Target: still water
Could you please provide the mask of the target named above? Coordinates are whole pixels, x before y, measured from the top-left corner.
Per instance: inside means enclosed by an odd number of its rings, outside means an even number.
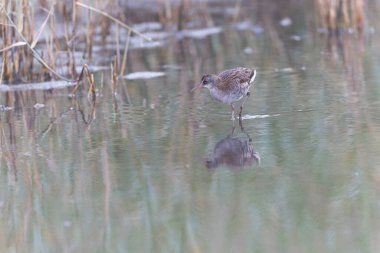
[[[376,36],[345,35],[341,40],[319,34],[295,33],[280,28],[274,40],[272,33],[224,27],[201,38],[169,38],[161,46],[145,49],[135,49],[130,52],[128,71],[160,71],[165,75],[149,79],[121,80],[112,88],[109,71],[97,72],[95,76],[97,97],[93,100],[87,96],[87,87],[85,83],[74,98],[70,94],[72,87],[45,91],[31,90],[2,92],[0,99],[1,160],[0,187],[0,252],[378,252],[380,248],[380,90],[379,83],[380,53]],[[229,106],[211,100],[207,90],[194,93],[189,92],[204,73],[213,73],[236,66],[255,67],[258,73],[250,98],[246,101],[242,130],[238,121],[231,121]]]

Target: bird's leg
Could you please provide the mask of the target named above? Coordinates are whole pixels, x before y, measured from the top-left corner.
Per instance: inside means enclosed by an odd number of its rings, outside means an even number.
[[[247,95],[245,96],[242,103],[240,107],[239,117],[241,120],[241,115],[242,113],[244,104],[248,96],[249,97],[250,96],[250,92],[249,91],[245,94]]]
[[[239,118],[241,121],[242,117],[243,105],[244,105],[245,99],[244,99],[240,107]]]
[[[243,109],[243,103],[240,107],[239,118],[239,120],[243,119],[241,118],[241,114]]]
[[[235,120],[234,113],[235,115],[235,110],[233,105],[231,102],[231,107],[232,111],[231,120]]]

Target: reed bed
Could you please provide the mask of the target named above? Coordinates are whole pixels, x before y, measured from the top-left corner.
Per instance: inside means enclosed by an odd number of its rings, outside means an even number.
[[[166,31],[177,31],[197,27],[214,27],[222,17],[224,24],[249,19],[268,26],[269,33],[274,35],[271,30],[274,25],[273,20],[284,15],[293,14],[284,12],[284,6],[288,5],[296,7],[300,5],[298,1],[290,0],[284,2],[272,1],[265,2],[242,0],[229,4],[230,14],[216,17],[209,6],[217,7],[223,10],[226,4],[197,0],[182,0],[178,1],[160,0],[142,1],[134,5],[128,1],[124,3],[114,0],[83,0],[79,1],[75,0],[56,1],[50,0],[0,0],[0,57],[0,82],[11,84],[26,82],[39,82],[54,79],[60,79],[68,81],[77,81],[84,65],[91,66],[94,62],[94,48],[100,36],[102,44],[107,44],[111,40],[116,41],[114,56],[107,64],[112,66],[114,80],[126,73],[130,37],[137,36],[144,40],[150,40],[144,33],[133,29],[131,24],[150,21],[159,22]],[[318,25],[332,31],[345,28],[363,29],[366,21],[365,4],[363,0],[315,0],[307,3],[301,3],[302,9],[314,2],[316,7],[312,9],[311,14],[315,12]],[[295,14],[313,16],[305,11],[305,14]],[[127,34],[121,31],[126,28]]]
[[[127,55],[129,47],[129,38],[134,35],[148,41],[151,39],[127,25],[126,13],[122,10],[128,8],[114,0],[102,1],[98,0],[92,1],[72,1],[68,0],[57,3],[51,0],[24,0],[20,1],[12,0],[1,0],[0,5],[0,21],[1,27],[0,40],[3,45],[0,49],[2,66],[0,75],[1,81],[9,84],[27,82],[39,82],[54,79],[60,79],[68,81],[76,81],[82,71],[77,71],[85,64],[91,64],[93,58],[94,36],[100,35],[104,44],[108,38],[114,35],[110,33],[111,26],[116,25],[117,48],[115,57],[111,64],[116,76],[125,75]],[[190,0],[184,0],[177,3],[170,1],[163,1],[157,0],[155,3],[156,7],[154,11],[157,15],[157,20],[166,26],[173,26],[180,30],[189,19],[188,10],[194,8]],[[196,5],[204,20],[211,24],[211,19],[207,11],[207,3],[201,3]],[[120,29],[128,29],[128,34],[123,48],[120,47]],[[78,60],[77,54],[81,55],[81,61]],[[80,48],[78,53],[78,45],[85,45]]]
[[[86,64],[91,65],[93,58],[93,52],[95,36],[100,35],[104,44],[107,40],[115,34],[110,32],[112,26],[116,26],[116,49],[114,60],[110,63],[116,77],[126,73],[127,55],[131,36],[138,36],[147,41],[151,39],[128,25],[126,16],[129,10],[126,5],[114,0],[102,1],[98,0],[92,1],[84,1],[67,0],[56,3],[52,0],[1,0],[0,5],[0,41],[3,45],[0,49],[1,70],[0,74],[1,82],[10,84],[26,82],[39,82],[54,79],[60,79],[68,81],[76,81],[83,71],[77,71]],[[181,30],[190,20],[190,10],[195,10],[195,19],[205,21],[209,26],[214,25],[207,9],[207,3],[202,1],[193,4],[191,0],[173,1],[164,0],[153,1],[153,13],[154,21],[158,21],[166,27]],[[127,38],[121,38],[120,29],[128,29]],[[134,17],[132,11],[131,18],[139,21],[139,17]],[[124,47],[119,46],[121,41],[125,41]],[[144,16],[145,20],[149,21],[149,17]]]
[[[146,40],[150,39],[139,32],[134,30],[124,22],[125,18],[122,12],[112,13],[121,8],[113,0],[105,1],[87,1],[88,3],[77,1],[65,1],[55,4],[55,1],[46,0],[42,1],[24,0],[20,1],[10,0],[0,1],[0,21],[1,27],[0,40],[3,45],[0,50],[2,67],[1,72],[1,81],[8,83],[33,82],[45,81],[54,78],[69,81],[75,81],[79,73],[77,69],[86,63],[91,64],[94,36],[99,26],[99,33],[105,41],[110,34],[108,30],[112,23],[128,30],[135,35],[140,36]],[[77,62],[77,47],[80,43],[84,45],[81,54],[82,62]],[[125,71],[125,66],[119,69]],[[128,50],[128,45],[124,48]],[[95,14],[99,17],[94,18]]]

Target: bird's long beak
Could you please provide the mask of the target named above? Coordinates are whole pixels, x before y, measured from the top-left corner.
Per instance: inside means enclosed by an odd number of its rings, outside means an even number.
[[[200,82],[199,84],[195,84],[197,85],[190,91],[193,92],[201,88],[202,86],[202,85]]]

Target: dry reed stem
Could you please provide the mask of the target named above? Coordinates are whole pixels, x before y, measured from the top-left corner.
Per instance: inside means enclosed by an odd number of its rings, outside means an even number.
[[[80,2],[76,2],[76,5],[78,5],[82,7],[97,13],[102,15],[110,19],[121,26],[131,31],[144,39],[148,41],[151,41],[152,39],[137,31],[132,28],[126,24],[112,16],[105,12]]]
[[[120,75],[120,76],[125,74],[127,59],[127,53],[129,48],[129,44],[131,35],[131,31],[129,30],[127,37],[127,38],[124,51],[122,63],[119,75]]]
[[[3,59],[0,75],[0,86],[2,83],[4,71],[4,68],[5,64],[4,59]]]
[[[74,94],[77,90],[81,81],[86,77],[90,85],[89,90],[89,94],[93,95],[94,96],[96,95],[95,92],[94,77],[92,73],[90,73],[89,68],[87,64],[84,64],[81,71],[80,75],[77,81],[76,80],[76,84],[73,89],[71,93]]]
[[[37,44],[44,28],[46,26],[47,22],[52,14],[53,10],[53,8],[51,8],[48,14],[40,28],[39,31],[35,37],[32,43],[31,44],[31,48],[34,48]]]
[[[110,69],[111,77],[112,77],[111,81],[112,87],[112,93],[115,94],[116,86],[116,82],[117,82],[114,66],[112,62],[111,61]]]
[[[118,69],[117,69],[119,72],[121,63],[120,60],[120,30],[119,25],[117,25],[115,30],[116,30],[116,59],[115,58],[116,64],[114,65],[116,65]]]
[[[87,72],[87,79],[90,84],[89,91],[88,90],[88,95],[91,95],[93,101],[94,99],[95,101],[96,95],[96,91],[95,86],[94,75],[88,71]]]
[[[237,22],[237,19],[238,21],[240,14],[241,16],[242,6],[242,2],[241,0],[237,0],[234,8],[234,13],[232,18],[233,22]]]
[[[67,61],[68,72],[73,76],[77,75],[76,74],[75,66],[73,60],[74,60],[74,56],[72,50],[72,43],[71,43],[74,36],[73,34],[69,34],[69,19],[67,11],[65,5],[63,8],[63,14],[65,22],[64,37],[66,41],[67,52],[68,56],[68,63]]]
[[[200,2],[201,12],[208,26],[208,27],[212,27],[214,26],[214,22],[212,18],[208,9],[208,5],[207,2]]]
[[[86,38],[86,45],[89,62],[93,61],[92,60],[92,56],[93,40],[93,36],[95,32],[95,29],[92,20],[92,13],[89,9],[88,12],[88,17]]]

